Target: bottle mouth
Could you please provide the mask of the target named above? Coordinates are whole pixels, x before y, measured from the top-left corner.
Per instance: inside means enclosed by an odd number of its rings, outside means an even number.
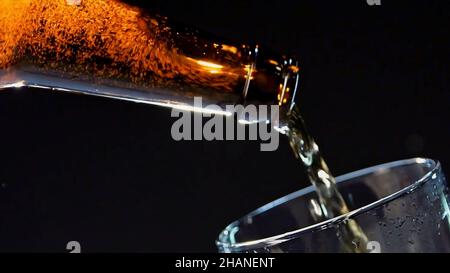
[[[296,239],[307,233],[319,232],[336,226],[348,220],[391,202],[413,192],[425,184],[437,178],[438,173],[442,170],[439,162],[429,159],[417,158],[402,160],[378,165],[353,172],[337,177],[336,181],[339,185],[367,175],[376,174],[382,174],[390,171],[394,169],[414,165],[422,166],[425,171],[424,174],[419,177],[408,182],[407,186],[386,193],[380,198],[375,201],[363,206],[356,208],[345,214],[318,223],[266,237],[259,238],[247,241],[239,241],[236,237],[240,230],[241,226],[250,222],[256,217],[268,212],[288,203],[289,202],[315,192],[314,187],[310,186],[276,200],[252,212],[227,226],[219,235],[216,244],[218,248],[227,252],[240,252],[255,249],[261,249]]]
[[[258,104],[270,104],[289,109],[292,109],[297,99],[300,77],[300,68],[299,63],[295,57],[287,56],[279,56],[263,49],[257,51],[258,53],[253,64],[251,66],[253,70],[246,79],[246,86],[248,86],[250,90],[244,90],[244,99],[247,104],[253,103]],[[255,51],[259,48],[256,45]]]
[[[258,115],[258,118],[250,118],[238,113],[237,120],[243,124],[264,123],[271,123],[275,129],[282,133],[287,130],[288,114],[294,107],[298,99],[300,79],[300,68],[299,63],[295,57],[278,55],[264,48],[260,49],[257,45],[250,52],[254,52],[254,57],[249,66],[248,75],[246,76],[242,94],[241,103],[245,106],[254,106],[258,107],[262,105],[271,107],[271,113],[270,117]],[[275,110],[278,113],[274,114]]]

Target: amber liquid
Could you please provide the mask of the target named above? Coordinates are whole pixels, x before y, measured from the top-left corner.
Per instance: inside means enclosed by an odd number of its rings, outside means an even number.
[[[329,219],[345,214],[349,212],[347,205],[337,187],[336,182],[320,152],[318,145],[307,131],[297,106],[294,106],[288,115],[289,119],[288,125],[289,129],[287,135],[291,146],[296,157],[306,169],[310,181],[315,188],[321,209],[319,214],[315,210],[311,210],[312,215],[317,221]],[[349,252],[365,252],[367,241],[367,237],[355,220],[349,219],[342,222],[337,228],[337,235],[341,241],[345,250]]]

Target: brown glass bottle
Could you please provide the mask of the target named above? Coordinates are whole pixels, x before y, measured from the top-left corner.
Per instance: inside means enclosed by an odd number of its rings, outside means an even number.
[[[187,109],[192,105],[194,96],[202,97],[204,104],[228,105],[233,104],[279,104],[283,112],[293,106],[298,85],[299,69],[297,61],[291,58],[275,54],[257,45],[230,44],[190,28],[170,23],[167,18],[149,13],[142,9],[113,0],[2,0],[0,4],[0,87],[29,86],[81,93]]]

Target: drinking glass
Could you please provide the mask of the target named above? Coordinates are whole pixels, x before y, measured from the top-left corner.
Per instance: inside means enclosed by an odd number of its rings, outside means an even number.
[[[450,218],[448,186],[439,162],[429,159],[415,158],[380,165],[353,172],[337,177],[337,185],[350,209],[349,213],[320,222],[316,217],[322,212],[315,192],[312,186],[287,195],[260,208],[226,227],[219,236],[216,242],[219,252],[232,253],[250,252],[255,253],[299,252],[348,252],[349,248],[345,248],[338,232],[340,227],[353,220],[361,227],[368,239],[365,245],[354,245],[362,252],[450,252]]]

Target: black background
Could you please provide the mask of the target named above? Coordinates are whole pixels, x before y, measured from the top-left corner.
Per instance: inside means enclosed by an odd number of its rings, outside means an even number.
[[[275,152],[259,152],[259,142],[174,142],[169,133],[174,120],[167,109],[105,99],[18,89],[0,93],[0,251],[65,251],[65,243],[74,239],[81,243],[83,251],[148,251],[152,252],[215,251],[214,241],[218,233],[231,221],[264,204],[307,185],[306,176],[291,154],[286,139],[281,139],[280,148]],[[450,100],[449,68],[450,64],[448,23],[450,16],[449,1],[405,1],[381,0],[381,6],[369,6],[365,0],[319,1],[259,1],[255,0],[195,1],[152,0],[147,2],[132,1],[176,20],[239,42],[259,42],[280,52],[292,53],[298,56],[302,65],[301,106],[304,117],[335,175],[381,163],[418,156],[440,159],[445,171],[450,174],[449,124]]]

